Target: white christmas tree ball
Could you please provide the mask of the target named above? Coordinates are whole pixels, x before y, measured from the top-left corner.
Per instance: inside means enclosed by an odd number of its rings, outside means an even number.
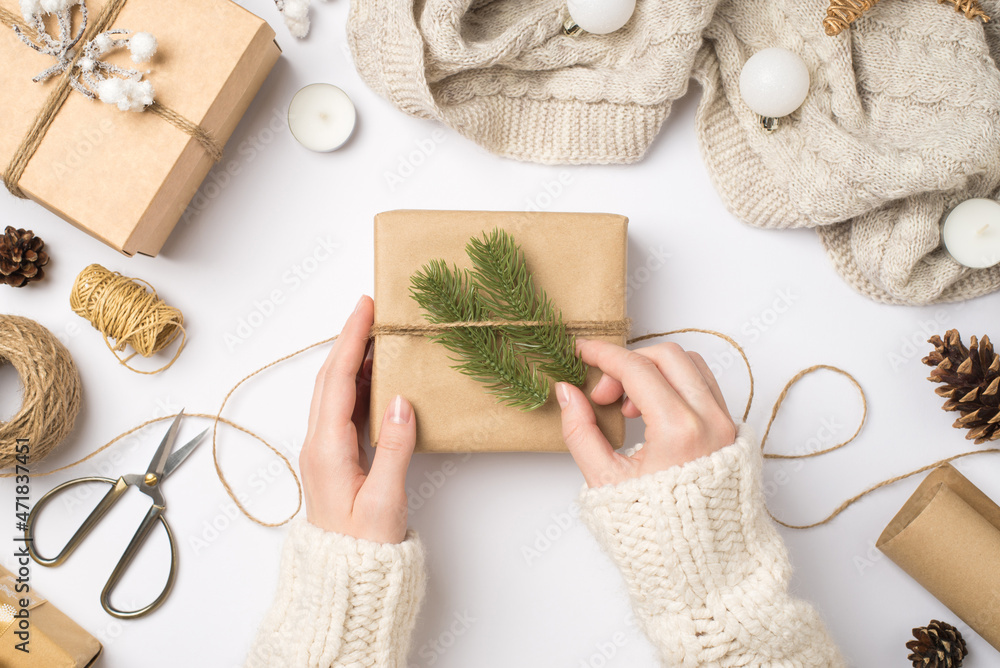
[[[741,72],[739,84],[742,98],[751,110],[763,117],[779,118],[790,114],[800,107],[808,95],[810,79],[807,66],[799,56],[790,50],[775,47],[761,50],[748,59]]]
[[[636,0],[568,0],[568,7],[571,18],[578,26],[588,33],[597,34],[607,34],[616,31],[624,26],[634,13]]]
[[[132,35],[129,39],[128,45],[133,62],[138,63],[143,63],[149,61],[155,54],[158,46],[156,38],[151,34],[147,32],[140,32]]]

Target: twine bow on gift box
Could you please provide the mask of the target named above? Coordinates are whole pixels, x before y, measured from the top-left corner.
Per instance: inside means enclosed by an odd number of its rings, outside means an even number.
[[[2,175],[4,185],[14,195],[25,200],[27,196],[17,184],[72,89],[90,98],[114,104],[124,111],[150,111],[197,140],[215,162],[222,158],[222,148],[210,132],[153,99],[153,89],[150,83],[142,80],[142,72],[127,69],[102,61],[101,56],[116,48],[128,48],[135,63],[146,62],[156,51],[156,40],[149,33],[135,33],[111,27],[128,0],[109,0],[95,20],[90,22],[85,0],[22,0],[21,6],[30,25],[11,11],[0,6],[0,23],[10,27],[24,44],[42,54],[53,56],[57,63],[33,78],[38,83],[59,75],[55,85]],[[44,16],[55,13],[60,33],[57,39],[47,33]],[[80,8],[80,25],[75,33],[72,28],[72,11],[78,4]]]

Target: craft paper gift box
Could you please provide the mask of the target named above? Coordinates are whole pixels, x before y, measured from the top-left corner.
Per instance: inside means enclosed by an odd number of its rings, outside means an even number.
[[[102,650],[101,643],[50,603],[33,591],[26,593],[17,591],[18,584],[14,575],[0,565],[0,665],[4,668],[85,668],[94,665]],[[15,634],[20,630],[19,620],[14,616],[20,614],[22,598],[27,602],[28,626],[28,654],[15,648],[17,644],[24,641]]]
[[[375,220],[375,323],[380,328],[427,324],[421,310],[410,294],[410,277],[429,261],[439,259],[463,268],[471,265],[464,249],[468,240],[498,227],[508,232],[523,249],[526,264],[539,289],[544,290],[568,322],[590,321],[621,323],[625,318],[627,217],[607,214],[432,211],[395,211],[379,214]],[[480,383],[453,369],[449,351],[423,334],[379,333],[374,348],[371,395],[371,442],[377,443],[383,412],[398,393],[412,402],[418,422],[418,452],[566,451],[561,434],[560,412],[553,390],[546,404],[534,411],[525,412],[499,403]],[[600,428],[616,449],[624,441],[624,420],[618,404],[595,407]],[[584,389],[589,394],[601,373],[591,367]],[[592,336],[624,345],[625,334]]]
[[[153,111],[132,112],[88,98],[72,89],[17,183],[23,194],[124,254],[157,254],[215,161],[200,141]],[[159,109],[171,110],[210,133],[219,148],[226,142],[281,53],[269,24],[228,0],[127,0],[111,27],[151,33],[160,45],[152,62],[137,66],[130,61],[128,52],[109,54],[107,61],[149,72],[144,78],[152,84]],[[0,20],[0,169],[9,175],[12,160],[56,85],[57,76],[41,84],[31,79],[57,62],[53,57],[38,53],[19,41],[8,21]],[[18,0],[0,0],[0,15],[22,19]],[[89,24],[95,22],[110,0],[87,0]],[[74,8],[74,21],[80,23],[80,8]]]

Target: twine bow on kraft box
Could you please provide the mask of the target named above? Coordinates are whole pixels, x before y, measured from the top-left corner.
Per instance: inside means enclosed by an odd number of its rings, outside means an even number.
[[[46,3],[0,0],[0,167],[5,187],[15,196],[29,198],[124,254],[157,254],[213,164],[221,158],[222,148],[281,54],[269,24],[229,0],[71,0]]]
[[[526,412],[501,403],[478,382],[454,369],[454,355],[428,337],[427,320],[411,293],[411,277],[427,263],[438,259],[461,268],[471,266],[465,249],[470,239],[498,228],[512,235],[523,250],[525,264],[538,286],[560,310],[569,334],[603,339],[623,346],[628,329],[625,313],[627,218],[619,215],[584,213],[528,213],[440,211],[392,211],[375,216],[375,299],[374,352],[371,391],[371,441],[377,444],[382,415],[397,393],[412,401],[418,421],[418,452],[564,451],[559,410],[554,391],[540,408]],[[608,406],[595,406],[599,426],[615,449],[623,445],[625,428],[619,402]],[[589,393],[601,375],[592,367],[582,388]]]

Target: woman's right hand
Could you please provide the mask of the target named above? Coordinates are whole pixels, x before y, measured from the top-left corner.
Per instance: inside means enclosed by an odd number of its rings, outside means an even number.
[[[600,369],[604,374],[591,393],[592,400],[599,405],[610,404],[625,395],[622,411],[627,418],[642,417],[646,425],[644,446],[630,458],[615,451],[598,427],[593,409],[582,390],[568,383],[557,383],[556,393],[562,412],[563,438],[590,488],[621,482],[680,465],[711,454],[735,442],[736,429],[716,379],[701,356],[672,342],[631,350],[604,341],[580,339],[577,348],[585,362]]]

